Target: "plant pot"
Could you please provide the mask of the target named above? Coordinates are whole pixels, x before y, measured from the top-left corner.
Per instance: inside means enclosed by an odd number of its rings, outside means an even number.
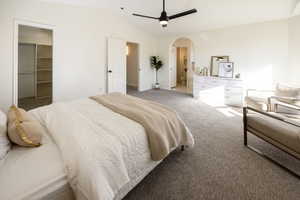
[[[154,89],[160,89],[160,84],[159,83],[155,83],[154,85]]]

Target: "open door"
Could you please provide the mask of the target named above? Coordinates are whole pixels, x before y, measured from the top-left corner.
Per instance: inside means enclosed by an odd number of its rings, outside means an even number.
[[[108,41],[108,57],[107,78],[107,92],[110,93],[115,92],[119,92],[125,94],[126,94],[126,41],[119,39],[109,38]]]

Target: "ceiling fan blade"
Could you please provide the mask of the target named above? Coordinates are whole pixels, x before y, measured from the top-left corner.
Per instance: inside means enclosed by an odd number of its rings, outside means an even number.
[[[180,13],[170,16],[169,15],[169,20],[170,20],[181,17],[191,14],[192,14],[197,12],[197,9],[193,9]]]
[[[148,16],[144,15],[136,14],[134,12],[133,16],[135,16],[147,18],[158,20],[160,18]]]

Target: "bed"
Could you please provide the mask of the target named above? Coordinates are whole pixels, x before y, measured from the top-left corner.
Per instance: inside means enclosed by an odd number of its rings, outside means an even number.
[[[32,110],[30,114],[44,126],[47,133],[44,135],[41,147],[33,149],[15,148],[10,151],[0,170],[0,194],[1,199],[13,200],[24,199],[42,199],[65,200],[74,199],[74,195],[80,200],[106,199],[111,200],[117,200],[121,199],[131,190],[150,172],[162,161],[153,161],[151,158],[151,153],[148,146],[148,139],[144,127],[140,124],[111,110],[91,99],[81,99],[76,101],[61,103],[57,103]],[[190,134],[186,145],[193,146],[193,139]],[[18,186],[14,185],[17,178],[22,180]]]

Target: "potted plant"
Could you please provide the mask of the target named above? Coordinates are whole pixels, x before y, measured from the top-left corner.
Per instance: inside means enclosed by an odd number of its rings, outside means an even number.
[[[160,60],[159,56],[151,56],[151,63],[152,69],[153,67],[156,71],[156,82],[154,87],[157,89],[161,88],[160,87],[160,84],[158,83],[157,74],[158,70],[163,66],[163,62]]]

